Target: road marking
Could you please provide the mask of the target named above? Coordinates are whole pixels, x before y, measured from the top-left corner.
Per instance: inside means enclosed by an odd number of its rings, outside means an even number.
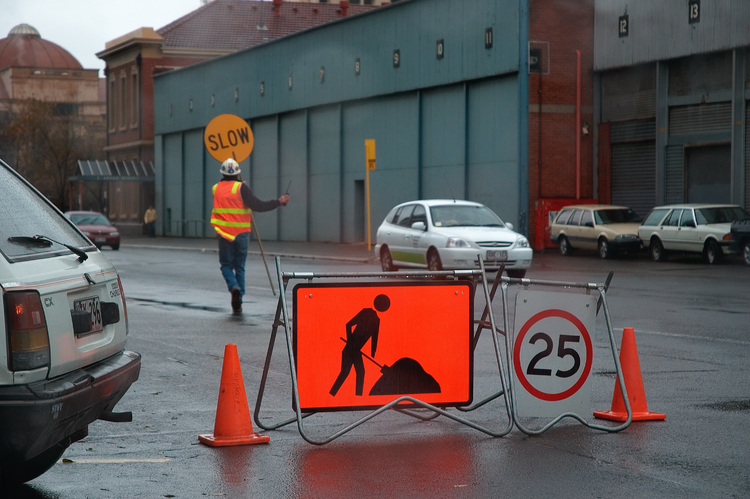
[[[707,336],[702,336],[686,334],[674,333],[670,333],[661,331],[657,331],[635,330],[639,333],[662,336],[693,339],[735,344],[744,345],[750,345],[750,341],[736,340],[733,339],[719,338]]]
[[[162,463],[170,461],[172,458],[150,458],[144,459],[122,458],[100,459],[77,459],[63,458],[57,462],[59,463],[68,464],[115,464],[138,463]]]

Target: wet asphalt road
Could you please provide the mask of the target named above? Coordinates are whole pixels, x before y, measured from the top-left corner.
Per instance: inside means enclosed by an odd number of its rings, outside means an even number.
[[[389,410],[323,447],[305,443],[295,425],[264,432],[271,442],[259,446],[212,448],[198,443],[197,435],[213,431],[225,344],[237,344],[250,411],[254,409],[278,298],[271,293],[263,264],[256,255],[248,259],[249,289],[242,317],[232,316],[213,251],[168,251],[123,245],[120,251],[107,253],[122,273],[130,323],[129,348],[143,354],[142,376],[117,407],[135,413],[132,424],[93,423],[87,438],[73,445],[49,472],[15,492],[18,497],[69,498],[92,497],[596,497],[747,497],[750,493],[750,374],[747,360],[750,356],[750,268],[732,262],[712,267],[691,258],[675,258],[661,265],[640,257],[603,261],[584,253],[567,259],[553,253],[537,254],[528,278],[602,283],[610,270],[615,273],[607,297],[618,342],[623,327],[635,327],[639,358],[649,409],[667,414],[665,422],[637,422],[618,434],[592,430],[569,418],[539,436],[528,436],[514,427],[506,436],[495,438],[442,416],[426,422]],[[281,335],[276,343],[262,409],[263,425],[294,416],[286,345]],[[596,320],[590,410],[609,410],[616,378],[602,315]],[[475,352],[475,401],[498,391],[498,370],[490,336],[484,333]],[[377,271],[375,264],[282,258],[283,271],[338,272]],[[320,413],[305,419],[305,431],[319,439],[342,429],[364,414],[357,412]],[[499,433],[509,424],[504,396],[462,417]],[[526,418],[524,424],[535,428],[547,419]]]

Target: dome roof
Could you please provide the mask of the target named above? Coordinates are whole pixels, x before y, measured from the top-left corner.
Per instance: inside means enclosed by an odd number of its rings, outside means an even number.
[[[70,69],[83,69],[81,63],[66,50],[54,43],[43,39],[35,28],[27,24],[21,24],[12,28],[6,38],[0,40],[0,70],[10,67],[28,67]]]

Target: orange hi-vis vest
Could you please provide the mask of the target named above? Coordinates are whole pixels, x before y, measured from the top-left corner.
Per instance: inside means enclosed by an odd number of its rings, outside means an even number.
[[[213,186],[213,195],[214,203],[210,222],[218,234],[229,241],[234,241],[237,235],[251,231],[251,210],[245,206],[240,191],[242,183],[238,181],[222,181]]]

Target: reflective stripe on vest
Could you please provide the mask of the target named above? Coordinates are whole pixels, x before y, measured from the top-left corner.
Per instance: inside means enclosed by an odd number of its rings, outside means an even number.
[[[245,206],[240,192],[241,182],[222,181],[212,187],[214,203],[210,222],[218,234],[224,238],[233,241],[239,234],[251,231],[251,210]]]

